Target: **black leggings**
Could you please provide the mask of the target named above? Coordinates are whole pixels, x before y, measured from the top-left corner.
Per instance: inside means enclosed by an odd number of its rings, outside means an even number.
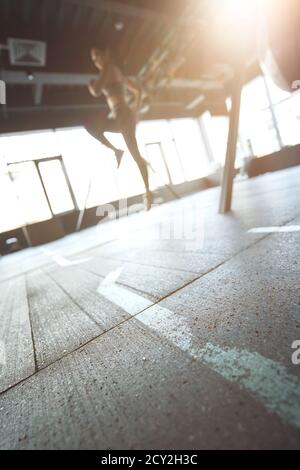
[[[85,122],[85,128],[92,136],[106,146],[115,152],[119,150],[111,144],[107,139],[104,134],[106,132],[120,133],[122,134],[129,151],[137,164],[147,191],[149,190],[149,184],[147,164],[141,155],[138,146],[136,138],[136,122],[134,112],[127,106],[122,104],[116,111],[116,117],[113,119],[98,117],[95,116]]]

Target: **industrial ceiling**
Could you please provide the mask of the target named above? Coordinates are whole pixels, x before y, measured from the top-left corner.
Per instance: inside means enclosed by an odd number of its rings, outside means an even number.
[[[6,83],[6,105],[0,105],[0,132],[7,132],[80,125],[87,114],[96,109],[100,112],[108,113],[103,99],[94,100],[89,94],[86,86],[89,80],[96,72],[90,60],[89,52],[90,46],[108,46],[125,74],[137,78],[149,93],[150,110],[141,117],[147,119],[197,116],[207,109],[218,114],[226,113],[225,99],[234,83],[235,72],[242,59],[246,71],[245,80],[259,73],[255,39],[255,28],[249,28],[247,34],[238,29],[238,24],[226,22],[220,14],[220,0],[0,0],[0,79]],[[13,38],[45,42],[46,53],[44,65],[30,64],[25,61],[13,62],[9,46]],[[16,54],[20,51],[16,42]]]

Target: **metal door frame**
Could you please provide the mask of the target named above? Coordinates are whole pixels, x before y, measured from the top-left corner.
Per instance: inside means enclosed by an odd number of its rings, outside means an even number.
[[[48,205],[53,219],[55,218],[78,210],[78,206],[76,200],[69,178],[62,156],[61,154],[57,156],[34,159],[29,159],[15,162],[7,163],[8,168],[11,165],[16,165],[24,163],[33,162],[37,171]],[[74,208],[73,210],[57,213],[59,214],[54,214],[51,205],[47,191],[41,173],[39,166],[39,163],[52,161],[56,160],[60,161],[62,169],[69,191]]]
[[[165,185],[169,185],[168,184],[172,185],[172,181],[171,176],[166,160],[161,141],[155,141],[153,142],[149,142],[145,143],[146,151],[149,160],[150,160],[149,155],[147,148],[149,146],[154,145],[158,145],[160,149],[162,157],[163,163],[165,167],[167,175],[168,181]],[[152,166],[151,162],[149,161],[151,168]],[[156,173],[155,169],[154,172],[155,173]]]

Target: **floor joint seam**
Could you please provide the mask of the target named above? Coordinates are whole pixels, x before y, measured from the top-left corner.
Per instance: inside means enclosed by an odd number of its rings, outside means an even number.
[[[150,297],[150,294],[139,289],[119,281],[118,280],[117,284],[122,286],[141,295],[141,294],[145,296],[145,295],[149,295]],[[77,268],[82,270],[83,271],[94,275],[104,280],[106,276],[106,275],[101,274],[94,271],[90,269],[85,268],[84,266],[80,265],[81,266],[77,266]],[[155,303],[161,300],[162,299],[147,299],[150,301],[154,303]],[[198,274],[196,273],[190,273],[193,274]]]
[[[85,309],[81,306],[80,305],[63,286],[58,283],[56,279],[52,277],[50,273],[46,271],[43,271],[45,275],[51,279],[57,286],[58,288],[62,290],[73,303],[91,320],[98,326],[101,328],[103,328],[103,326],[98,323]]]
[[[105,256],[100,255],[99,257],[95,256],[96,259],[101,258],[105,260],[116,261],[120,261],[125,264],[126,263],[133,264],[131,265],[146,266],[160,269],[164,269],[176,272],[181,272],[189,274],[201,274],[199,273],[200,272],[187,270],[180,268],[161,266],[148,263],[144,263],[136,261],[128,260],[115,257],[116,258]],[[172,252],[175,254],[178,252]],[[157,250],[152,250],[155,251]],[[163,250],[166,251],[168,250]],[[192,253],[194,252],[189,252]]]
[[[27,276],[25,273],[24,277],[26,294],[26,299],[28,311],[28,316],[29,320],[31,337],[33,352],[34,361],[35,373],[38,371],[38,366],[36,349],[35,340],[34,334],[33,327],[32,317],[30,304],[28,292],[28,283]]]

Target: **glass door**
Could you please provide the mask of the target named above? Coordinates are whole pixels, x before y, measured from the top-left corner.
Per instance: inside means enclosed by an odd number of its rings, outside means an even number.
[[[150,164],[149,178],[150,182],[150,188],[153,189],[163,186],[167,184],[171,184],[171,179],[168,167],[165,160],[161,142],[155,142],[151,143],[146,143],[146,150],[149,164]]]
[[[35,162],[45,193],[49,205],[52,213],[54,215],[65,213],[75,210],[77,207],[76,202],[63,162],[61,157],[55,157],[50,159],[36,160]]]
[[[11,191],[14,197],[9,199],[14,202],[14,206],[11,201],[11,211],[13,206],[16,221],[18,221],[17,225],[26,225],[46,220],[51,218],[56,215],[66,213],[77,209],[76,201],[61,157],[49,158],[8,164],[6,180],[10,182]]]
[[[33,161],[11,164],[7,165],[7,174],[11,184],[11,192],[14,198],[10,198],[9,202],[14,201],[15,203],[13,207],[10,203],[10,210],[13,210],[16,219],[19,223],[16,225],[27,225],[49,219],[53,216],[52,215],[42,184],[34,162]]]

